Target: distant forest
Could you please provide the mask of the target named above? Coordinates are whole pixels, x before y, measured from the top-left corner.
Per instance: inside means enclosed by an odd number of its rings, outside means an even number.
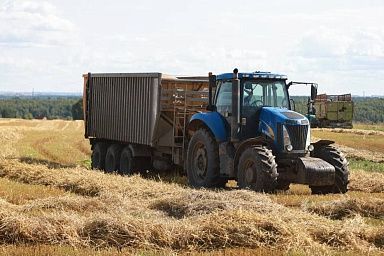
[[[0,117],[7,118],[40,119],[57,119],[78,120],[83,119],[82,104],[81,97],[71,96],[45,96],[25,97],[10,97],[0,96]],[[354,122],[373,123],[384,123],[384,98],[358,97],[354,97],[353,100],[355,103]],[[294,102],[295,100],[296,111],[301,113],[306,114],[307,110],[307,97],[303,96],[293,96]]]
[[[0,117],[5,118],[39,119],[65,119],[69,120],[76,119],[83,119],[82,106],[82,102],[80,97],[68,96],[38,96],[36,97],[0,97]]]

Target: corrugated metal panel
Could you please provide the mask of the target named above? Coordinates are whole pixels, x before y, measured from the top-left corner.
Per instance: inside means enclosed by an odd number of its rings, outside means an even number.
[[[106,139],[148,145],[153,144],[155,126],[160,113],[159,102],[159,96],[161,73],[126,73],[122,74],[92,74],[89,92],[89,115],[87,121],[88,133],[88,137],[96,137],[102,139]]]

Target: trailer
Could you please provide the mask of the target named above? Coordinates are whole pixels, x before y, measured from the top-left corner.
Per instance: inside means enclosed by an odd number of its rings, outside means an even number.
[[[222,187],[230,180],[236,180],[239,187],[268,192],[278,189],[287,190],[291,183],[306,184],[311,188],[313,193],[346,193],[349,173],[347,160],[339,150],[332,146],[333,141],[323,139],[311,144],[309,122],[306,117],[294,111],[289,96],[289,84],[285,75],[262,72],[239,73],[236,69],[231,73],[203,76],[173,76],[160,73],[120,73],[88,74],[84,75],[84,90],[83,101],[85,125],[85,137],[89,139],[92,147],[92,168],[129,175],[137,171],[150,170],[168,170],[178,168],[187,174],[189,184],[194,187]]]
[[[92,160],[92,168],[104,169],[109,172],[118,171],[125,174],[151,167],[148,164],[154,159],[152,164],[158,169],[167,169],[173,164],[182,166],[185,156],[184,152],[186,140],[186,125],[193,114],[204,111],[208,104],[208,77],[177,77],[160,73],[92,74],[84,74],[84,97],[85,137],[90,139],[93,151]],[[108,146],[112,143],[119,145],[108,150]],[[105,154],[107,159],[102,159]]]

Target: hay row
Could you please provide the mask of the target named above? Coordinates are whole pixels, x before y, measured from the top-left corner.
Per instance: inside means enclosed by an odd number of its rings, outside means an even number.
[[[252,248],[265,247],[286,250],[301,248],[305,250],[324,252],[334,249],[341,249],[366,251],[383,249],[384,228],[374,228],[367,225],[362,217],[358,215],[342,220],[335,220],[322,216],[336,212],[337,207],[313,207],[306,210],[289,208],[274,202],[266,195],[242,190],[222,191],[196,190],[173,184],[144,179],[138,176],[128,177],[109,175],[80,168],[50,169],[41,165],[31,165],[12,160],[7,160],[0,163],[0,176],[30,184],[42,184],[61,188],[71,192],[63,196],[33,200],[21,205],[16,205],[0,200],[0,241],[4,244],[67,244],[75,246],[146,248],[181,250],[201,250],[240,247]]]

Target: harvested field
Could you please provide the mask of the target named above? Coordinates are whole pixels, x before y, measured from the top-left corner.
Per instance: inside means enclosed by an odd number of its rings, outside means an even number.
[[[311,195],[307,186],[291,185],[291,190],[270,195],[232,188],[224,190],[200,190],[192,189],[181,183],[166,182],[167,178],[153,179],[137,175],[128,177],[88,170],[86,162],[89,157],[89,147],[82,137],[82,128],[77,122],[65,121],[36,121],[0,120],[1,143],[0,150],[8,153],[3,155],[0,162],[0,240],[2,244],[0,253],[11,254],[25,252],[29,255],[48,254],[65,255],[69,254],[92,255],[97,251],[98,255],[135,254],[190,254],[265,255],[301,254],[316,255],[343,254],[358,255],[364,253],[379,255],[384,253],[384,173],[368,172],[362,170],[352,170],[349,192],[345,195]],[[10,146],[13,150],[6,151]]]
[[[369,151],[372,152],[376,152],[380,154],[384,154],[384,132],[380,131],[359,130],[351,129],[329,129],[321,128],[319,129],[313,129],[312,135],[317,138],[333,140],[340,145],[359,150]]]

